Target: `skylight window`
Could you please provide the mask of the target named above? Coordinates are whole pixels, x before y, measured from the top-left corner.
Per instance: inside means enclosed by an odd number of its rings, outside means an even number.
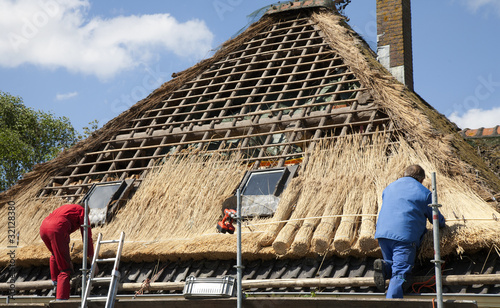
[[[92,225],[102,225],[106,223],[110,213],[117,209],[118,203],[123,196],[127,193],[133,182],[133,180],[125,180],[127,181],[106,182],[93,184],[90,189],[81,201],[82,203],[87,202],[89,207],[89,220]]]
[[[275,170],[260,172],[252,172],[249,177],[243,191],[242,190],[242,195],[273,195],[279,182],[282,178],[285,171],[285,169],[280,170]]]
[[[242,195],[241,199],[242,205],[242,217],[269,216],[273,215],[279,203],[279,197],[297,171],[298,165],[288,167],[248,171],[245,175],[239,187]]]

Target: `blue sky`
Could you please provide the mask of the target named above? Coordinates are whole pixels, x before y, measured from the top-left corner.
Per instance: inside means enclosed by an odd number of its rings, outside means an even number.
[[[182,1],[136,0],[108,0],[104,1],[86,0],[0,0],[0,90],[22,98],[27,106],[69,118],[74,127],[79,131],[91,121],[98,120],[100,126],[115,117],[171,78],[172,73],[181,71],[212,55],[213,50],[248,24],[248,14],[276,1],[252,0],[186,0]],[[450,118],[461,128],[493,127],[500,124],[500,36],[500,0],[413,0],[412,6],[413,54],[415,91],[440,112]],[[375,0],[352,0],[345,12],[350,19],[351,26],[367,40],[372,47],[376,46],[376,29]]]

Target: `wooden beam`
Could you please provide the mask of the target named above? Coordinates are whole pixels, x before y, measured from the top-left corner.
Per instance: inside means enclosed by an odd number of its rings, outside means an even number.
[[[299,105],[292,107],[275,108],[262,111],[251,112],[244,114],[236,114],[228,116],[222,116],[208,119],[204,121],[219,120],[230,119],[247,117],[266,114],[271,113],[277,113],[280,111],[300,109],[306,107],[316,107],[328,105],[333,104],[347,104],[354,103],[357,99],[346,99],[344,100],[332,101],[320,103],[317,103],[313,105]],[[171,125],[187,124],[199,122],[204,122],[199,119],[194,120],[190,120],[175,122],[168,124],[164,124],[150,125],[139,128],[141,129],[155,127],[159,127]],[[248,104],[247,106],[251,105],[274,104],[278,104],[282,102],[282,101],[275,100],[262,103],[262,102]],[[328,96],[324,94],[317,95],[312,95],[299,98],[305,100],[311,98],[315,98],[324,96]],[[122,129],[119,131],[122,132],[137,130],[134,128]],[[229,106],[226,108],[220,108],[222,111],[233,108],[242,106]],[[288,99],[287,101],[292,101],[292,99]],[[358,90],[366,90],[361,88]],[[241,96],[237,98],[241,98],[245,96]],[[231,98],[227,100],[234,99],[235,98]]]
[[[158,109],[148,110],[149,113],[156,111],[175,110],[181,109],[185,107],[190,107],[197,106],[200,104],[204,104],[209,105],[210,103],[225,102],[229,97],[223,97],[221,98],[215,98],[207,101],[191,103],[182,105],[174,105]],[[239,88],[239,91],[247,90],[249,91],[261,88],[272,88],[278,86],[283,86],[287,85],[304,83],[304,80],[299,80],[295,81],[278,83],[272,83],[272,87],[267,84],[263,84]],[[307,79],[306,82],[327,80],[336,77],[344,78],[346,76],[352,76],[353,72],[342,73],[344,74],[330,75]],[[355,78],[353,79],[342,79],[342,81],[329,83],[328,85],[334,85],[360,82],[360,79]],[[263,96],[282,93],[284,91],[279,91],[271,92],[267,92],[265,94],[254,94],[237,96],[242,98]],[[152,116],[132,120],[132,123],[146,119],[154,119],[171,116],[173,114],[166,114],[161,116]],[[322,89],[325,85],[323,82],[322,84],[308,87],[304,86],[299,89],[304,90]],[[216,92],[207,94],[217,94],[215,95],[219,97],[221,93],[232,93],[236,89],[229,89],[227,90],[221,89]],[[339,91],[336,93],[347,93],[366,90],[366,88],[356,88],[358,89],[352,89]],[[263,77],[259,78],[254,78],[255,81],[262,83],[266,78],[268,71],[265,71]],[[206,94],[190,95],[189,98],[196,98],[207,96]],[[307,74],[316,73],[323,70],[312,70],[307,72],[302,72]],[[222,106],[217,108],[202,110],[205,111],[210,111],[222,109]],[[170,104],[176,101],[181,99],[180,98],[169,100]],[[221,87],[230,83],[229,81],[224,83],[220,83]],[[261,103],[259,104],[268,103],[268,101],[260,101],[254,104]],[[288,90],[288,92],[298,92],[298,89]],[[207,89],[209,86],[203,86],[198,89]],[[179,113],[179,115],[186,114],[192,112],[185,112],[183,113]],[[280,68],[278,67],[271,67],[269,70]],[[332,93],[320,94],[325,96]],[[303,98],[298,95],[297,99]],[[144,126],[134,127],[135,128],[141,128]],[[271,63],[274,61],[269,61],[267,62]],[[247,78],[245,82],[249,81]],[[327,68],[325,71],[329,71]]]
[[[176,101],[183,99],[185,97],[191,97],[189,93],[180,97],[174,98],[170,98],[165,101],[172,105],[168,106],[165,106],[161,108],[148,110],[148,113],[157,111],[162,110],[174,109],[180,106],[178,105],[174,105]],[[306,81],[310,82],[319,81],[326,78],[341,77],[348,75],[355,75],[352,71],[348,70],[347,72],[342,73],[333,75],[317,77],[311,78]],[[245,82],[252,82],[256,81],[276,78],[276,74],[268,76],[262,76],[250,78],[246,79]],[[187,91],[192,90],[200,90],[208,86],[202,85],[194,88],[188,88],[180,90],[180,89],[175,91],[176,94]],[[328,71],[328,67],[324,68],[319,68],[315,70],[301,71],[300,74],[317,73],[323,71]],[[215,83],[211,86],[220,86],[238,82],[238,80],[225,82]],[[271,84],[274,86],[284,86],[288,82],[272,82]],[[227,98],[222,98],[215,100],[210,100],[203,103],[205,103],[225,101]],[[345,83],[352,82],[360,82],[360,79],[354,78],[343,82]],[[250,90],[255,87],[242,87],[241,90]],[[300,83],[304,81],[300,79],[298,79],[291,83]],[[258,86],[261,88],[269,87],[269,84],[264,84],[266,85]],[[197,103],[190,103],[183,106],[187,106],[194,105]],[[271,68],[272,69],[278,69],[279,65]],[[141,119],[135,119],[132,121],[137,121]],[[332,84],[341,83],[341,82],[332,83]],[[220,91],[223,93],[229,91]],[[274,61],[267,61],[272,63]],[[348,69],[344,64],[344,66]],[[286,76],[285,74],[282,76]]]
[[[346,107],[335,109],[328,111],[332,108],[329,108],[325,111],[315,111],[308,115],[301,118],[295,115],[289,116],[287,115],[283,116],[282,120],[276,120],[275,117],[263,119],[259,120],[258,124],[253,123],[251,120],[241,120],[235,128],[248,128],[256,125],[260,126],[262,125],[283,124],[287,125],[298,120],[308,123],[314,122],[316,118],[323,118],[325,117],[332,118],[353,113],[357,113],[358,114],[375,110],[380,110],[382,107],[371,105],[365,106],[359,107],[355,110]],[[225,131],[229,128],[232,128],[231,123],[224,124],[218,124],[217,127],[211,128],[201,125],[193,128],[193,132],[216,131]],[[118,141],[135,140],[141,140],[148,136],[144,133],[136,133],[134,137],[130,137],[126,134],[117,135],[115,139],[107,141],[103,143],[113,143]],[[179,128],[175,128],[169,133],[159,133],[153,134],[153,137],[164,136],[169,135],[173,136],[177,135],[181,135],[186,132]],[[304,108],[313,106],[311,105],[303,105]],[[246,115],[240,116],[236,115],[235,117],[246,117]],[[353,103],[357,101],[352,98]],[[330,106],[333,104],[330,101]],[[259,117],[261,114],[257,114]]]

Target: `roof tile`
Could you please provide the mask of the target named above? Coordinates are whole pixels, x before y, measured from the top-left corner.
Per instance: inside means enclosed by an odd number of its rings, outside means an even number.
[[[487,128],[469,129],[465,129],[460,132],[465,138],[477,138],[492,137],[496,137],[500,136],[500,125],[496,125],[498,126]]]
[[[482,132],[482,135],[485,136],[489,136],[493,134],[494,130],[494,128],[484,128]]]
[[[245,279],[264,279],[272,277],[277,278],[314,278],[316,272],[320,278],[333,277],[373,277],[373,264],[374,258],[343,258],[334,256],[324,259],[272,260],[243,262],[245,266]],[[236,275],[234,268],[235,260],[214,261],[201,260],[192,262],[179,261],[161,264],[157,267],[162,271],[157,282],[182,281],[179,276],[184,276],[188,273],[199,272],[200,275],[207,275],[202,269],[210,268],[213,274],[206,277],[222,277],[218,273],[228,274],[228,269],[232,270],[231,275]],[[463,257],[447,258],[444,267],[443,274],[452,275],[500,274],[500,258],[495,254],[489,255],[483,251],[476,254]],[[122,263],[121,270],[122,274],[122,282],[140,282],[147,277],[151,279],[154,273],[150,270],[158,266],[156,262],[148,263]],[[445,293],[500,294],[500,284],[494,285],[485,285],[477,284],[468,286],[445,285],[443,289]],[[16,282],[33,280],[33,276],[38,280],[47,280],[48,266],[41,267],[17,268]],[[375,287],[331,287],[329,288],[319,288],[319,292],[355,292],[370,293],[377,292]],[[433,274],[433,265],[428,261],[417,262],[413,272],[414,276],[428,276]],[[250,292],[281,291],[303,291],[308,292],[312,288],[300,288],[263,289],[251,289]],[[26,291],[21,292],[26,295],[49,295],[51,290]],[[107,288],[95,286],[92,294],[107,294]],[[101,270],[102,274],[110,272],[112,268],[112,264],[104,264]],[[71,293],[77,295],[80,291],[78,285],[73,285]],[[180,293],[180,291],[150,291],[154,293]],[[422,287],[420,292],[433,292],[433,289]],[[9,276],[0,274],[0,281],[4,282]],[[422,284],[416,284],[416,289],[420,288]],[[81,277],[75,277],[77,283]],[[129,280],[126,278],[135,278],[136,280]],[[127,271],[133,274],[126,275]],[[179,273],[175,274],[177,268]]]
[[[465,131],[465,135],[468,137],[475,137],[478,131],[478,129],[474,129],[474,130],[469,129]]]

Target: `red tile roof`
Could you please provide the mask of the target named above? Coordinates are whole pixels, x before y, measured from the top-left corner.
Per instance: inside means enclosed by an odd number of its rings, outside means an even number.
[[[500,125],[490,128],[486,128],[470,129],[466,128],[460,132],[463,137],[466,138],[477,138],[496,137],[500,137]]]

